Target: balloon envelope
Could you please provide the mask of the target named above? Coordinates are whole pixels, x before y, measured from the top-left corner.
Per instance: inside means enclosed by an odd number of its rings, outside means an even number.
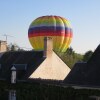
[[[43,16],[41,17],[40,17],[36,19],[31,23],[29,27],[28,34],[29,40],[31,44],[35,51],[36,50],[43,50],[44,48],[44,37],[51,37],[53,40],[53,49],[56,51],[65,52],[69,46],[72,39],[72,29],[70,24],[69,21],[62,17],[58,16]]]

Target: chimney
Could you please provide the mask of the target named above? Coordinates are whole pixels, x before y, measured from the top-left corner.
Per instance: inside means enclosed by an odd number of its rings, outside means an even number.
[[[11,83],[14,84],[16,83],[16,69],[14,65],[11,69]],[[9,90],[9,99],[7,100],[16,100],[16,90]]]
[[[1,41],[0,39],[0,52],[4,52],[7,51],[7,42],[5,41]]]
[[[13,66],[11,69],[11,73],[12,71],[11,76],[11,83],[14,84],[16,83],[16,68]]]
[[[44,37],[44,53],[43,57],[48,57],[52,56],[53,48],[53,41],[51,37]]]

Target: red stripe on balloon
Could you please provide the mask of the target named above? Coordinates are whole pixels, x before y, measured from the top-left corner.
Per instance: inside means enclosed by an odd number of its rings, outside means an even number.
[[[43,36],[60,36],[71,37],[72,39],[73,35],[72,33],[64,34],[66,33],[36,33],[32,34],[31,31],[28,35],[30,39],[30,37]]]

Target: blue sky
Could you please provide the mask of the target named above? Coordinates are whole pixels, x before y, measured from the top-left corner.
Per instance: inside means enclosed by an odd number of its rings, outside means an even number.
[[[8,43],[15,43],[19,45],[21,47],[32,48],[29,42],[28,37],[28,29],[31,22],[35,19],[40,16],[47,15],[56,15],[64,17],[69,20],[72,26],[73,30],[73,39],[71,43],[72,48],[78,53],[84,53],[89,50],[95,50],[98,45],[99,45],[100,41],[100,0],[0,0],[0,39],[5,40],[5,37],[1,35],[6,34],[13,36],[14,37],[8,37]]]

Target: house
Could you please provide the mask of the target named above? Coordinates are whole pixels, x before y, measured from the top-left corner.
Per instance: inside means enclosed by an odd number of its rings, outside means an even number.
[[[17,74],[17,78],[18,80],[35,79],[39,79],[43,80],[41,79],[54,80],[64,80],[66,76],[67,76],[70,71],[70,69],[56,54],[53,50],[53,46],[52,39],[47,37],[44,40],[45,43],[44,48],[45,46],[44,51],[22,51],[10,52],[6,52],[2,54],[1,52],[0,56],[1,54],[0,61],[0,68],[1,66],[0,72],[1,70],[0,75],[0,79],[5,79],[9,80],[10,79],[10,75],[11,69],[13,66],[16,68]]]
[[[43,82],[41,81],[49,82],[60,81],[62,82],[68,74],[70,72],[70,68],[59,58],[53,50],[53,45],[52,38],[46,37],[44,39],[44,51],[21,51],[11,52],[0,53],[0,80],[4,80],[8,82],[11,82],[12,84],[16,84],[16,82],[25,81],[38,81]],[[16,100],[16,90],[9,90],[9,100]]]
[[[96,86],[100,87],[100,45],[99,45],[92,55],[92,57],[87,61],[89,62],[80,62],[76,63],[69,74],[65,79],[64,81],[66,82],[64,83],[77,85],[85,86],[89,86],[96,87],[94,86],[98,87]]]
[[[67,87],[71,86],[72,87],[75,89],[100,89],[100,75],[99,77],[100,71],[100,60],[99,62],[100,56],[100,44],[97,48],[88,62],[77,62],[74,66],[70,72],[70,69],[56,54],[53,50],[53,47],[52,38],[46,37],[44,40],[44,51],[21,51],[0,53],[0,78],[1,82],[2,80],[12,84],[12,86],[16,86],[13,84],[24,82],[31,82],[32,84],[36,82],[36,84],[39,83],[40,85],[45,83],[46,84],[54,84],[54,86],[59,86],[59,90],[61,94],[62,90],[63,89],[65,90],[62,92],[66,92]],[[9,92],[9,100],[16,100],[16,89],[15,89],[6,90]],[[100,98],[99,95],[90,95],[90,98]],[[48,88],[44,86],[44,91],[45,93],[45,88]],[[42,87],[40,87],[36,90],[40,91],[38,90]],[[58,95],[59,98],[59,93],[57,93]],[[49,87],[52,88],[52,87],[53,86]],[[34,95],[36,94],[34,93],[33,93]],[[37,84],[36,86],[38,87]],[[75,91],[77,90],[72,90]],[[35,86],[34,87],[35,89]],[[58,88],[57,89],[58,91]],[[76,93],[77,95],[77,92]]]
[[[100,45],[99,45],[94,52],[91,57],[87,62],[79,62],[75,64],[70,72],[65,79],[64,82],[66,85],[69,85],[75,88],[80,89],[98,89],[96,90],[100,89]],[[94,95],[89,97],[92,99],[93,98],[95,100],[100,100],[100,93],[98,97],[98,95],[96,96]]]

